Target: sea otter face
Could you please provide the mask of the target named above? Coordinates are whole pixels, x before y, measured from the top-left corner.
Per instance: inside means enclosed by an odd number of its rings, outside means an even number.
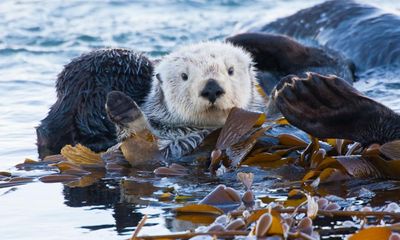
[[[248,53],[243,50],[228,43],[209,42],[205,42],[181,48],[165,57],[156,68],[156,84],[159,84],[164,94],[164,99],[169,111],[175,114],[180,123],[189,124],[193,126],[206,127],[216,127],[224,124],[231,108],[236,107],[243,108],[247,108],[252,98],[252,93],[255,81],[252,58]]]

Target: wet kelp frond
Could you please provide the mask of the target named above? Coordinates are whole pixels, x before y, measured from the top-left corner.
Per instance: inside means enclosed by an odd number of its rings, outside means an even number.
[[[334,195],[341,195],[334,190],[329,190],[333,183],[345,185],[354,181],[381,181],[377,179],[398,179],[400,170],[400,140],[394,141],[380,145],[376,144],[364,147],[355,142],[341,139],[318,139],[292,126],[284,119],[271,120],[263,114],[249,112],[239,109],[233,109],[224,127],[220,130],[214,132],[191,154],[172,164],[165,166],[166,161],[158,150],[155,137],[147,130],[137,133],[105,152],[96,153],[82,145],[65,146],[59,155],[50,156],[39,162],[29,159],[16,166],[18,172],[0,172],[0,188],[22,185],[38,180],[45,183],[60,182],[71,188],[90,186],[104,178],[125,178],[120,181],[121,191],[124,201],[146,203],[140,196],[148,196],[176,206],[172,211],[177,221],[187,221],[204,225],[189,232],[172,234],[165,236],[145,236],[135,231],[134,239],[184,238],[213,236],[222,238],[244,236],[258,238],[274,236],[278,238],[301,239],[317,239],[321,236],[338,235],[348,235],[357,231],[350,239],[363,239],[367,235],[388,237],[392,235],[396,236],[400,219],[400,207],[394,202],[386,201],[375,207],[364,207]],[[197,175],[206,173],[209,168],[209,183],[218,179],[229,186],[220,185],[206,195],[196,193]],[[174,179],[185,178],[189,185],[193,180],[193,191],[155,186],[152,181],[161,177]],[[324,218],[335,219],[348,219],[339,228],[328,230],[324,228]],[[39,177],[26,177],[19,173],[37,169],[43,172]],[[265,181],[272,181],[267,190],[262,187]],[[359,194],[366,190],[370,195],[374,192],[361,188]],[[274,189],[284,192],[273,194]]]

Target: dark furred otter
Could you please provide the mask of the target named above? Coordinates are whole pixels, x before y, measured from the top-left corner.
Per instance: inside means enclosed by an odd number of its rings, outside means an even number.
[[[117,143],[114,123],[111,122],[107,117],[105,109],[106,96],[108,92],[115,90],[122,91],[133,99],[139,104],[142,104],[151,87],[151,78],[153,74],[153,67],[149,60],[144,56],[129,50],[119,49],[104,49],[91,52],[80,56],[74,59],[68,64],[58,76],[56,84],[57,96],[57,100],[51,108],[47,116],[37,128],[37,141],[39,156],[41,158],[51,154],[57,154],[64,145],[81,143],[95,151],[100,151],[108,148]]]
[[[298,12],[291,16],[279,19],[260,28],[253,29],[249,32],[231,37],[227,40],[250,51],[257,62],[263,62],[256,65],[261,72],[260,76],[262,83],[270,88],[274,86],[277,77],[293,74],[301,76],[291,75],[282,79],[274,90],[272,98],[278,110],[287,118],[290,123],[315,136],[325,138],[340,138],[354,140],[366,145],[373,143],[382,143],[394,140],[400,139],[400,116],[389,108],[363,95],[344,81],[352,83],[354,76],[372,68],[385,68],[389,71],[400,67],[400,17],[393,14],[386,13],[376,8],[346,0],[335,0],[326,2]],[[313,43],[313,47],[302,45],[284,34],[309,43]],[[333,76],[325,77],[319,74],[327,75],[334,74],[340,77]],[[320,73],[304,75],[308,71]],[[352,62],[348,61],[345,57],[350,58]],[[345,55],[339,54],[338,50]]]

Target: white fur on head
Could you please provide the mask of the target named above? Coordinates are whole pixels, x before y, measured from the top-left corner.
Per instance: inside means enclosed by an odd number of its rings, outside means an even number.
[[[154,79],[154,88],[161,87],[165,97],[165,103],[170,113],[174,115],[175,124],[182,124],[203,127],[217,127],[223,125],[231,108],[236,107],[247,109],[253,97],[254,85],[256,82],[253,61],[249,53],[238,47],[233,46],[229,43],[213,42],[203,42],[197,44],[185,46],[164,57],[158,65],[155,70],[158,75],[159,79]],[[209,79],[214,79],[221,86],[225,93],[213,103],[199,95],[204,88]],[[227,70],[233,66],[233,74],[229,75]],[[188,78],[187,80],[182,79],[182,73],[186,74]]]

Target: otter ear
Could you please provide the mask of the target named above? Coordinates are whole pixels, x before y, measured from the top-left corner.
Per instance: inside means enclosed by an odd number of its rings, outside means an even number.
[[[156,76],[157,80],[161,83],[162,83],[162,81],[161,77],[159,73],[157,73]]]

